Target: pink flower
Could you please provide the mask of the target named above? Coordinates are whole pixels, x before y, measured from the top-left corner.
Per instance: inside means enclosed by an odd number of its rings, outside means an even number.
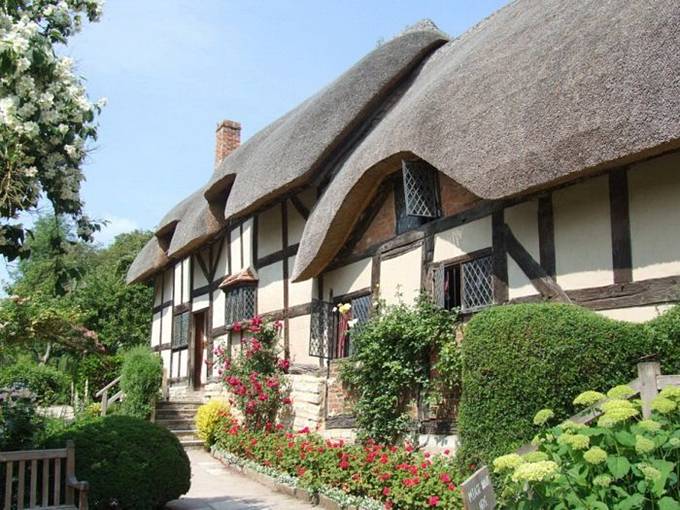
[[[274,327],[276,331],[280,331],[282,329],[283,325],[282,321],[278,320],[277,319],[274,323]]]
[[[231,327],[231,330],[234,332],[240,332],[242,328],[241,324],[238,322],[234,322]]]
[[[290,366],[290,361],[286,359],[279,359],[277,363],[277,367],[282,370],[282,371],[287,372]]]
[[[298,432],[301,434],[306,434],[310,433],[310,430],[308,426],[305,426],[305,427],[299,430]]]
[[[292,400],[288,397],[284,397],[282,400],[282,404],[286,405],[290,405],[292,404]]]
[[[450,476],[446,473],[442,473],[440,476],[440,479],[442,483],[448,484],[451,480]]]
[[[440,499],[439,497],[435,495],[436,496],[430,496],[428,499],[428,505],[433,507],[438,505]]]
[[[382,493],[385,496],[389,496],[391,489],[388,487],[384,487]]]

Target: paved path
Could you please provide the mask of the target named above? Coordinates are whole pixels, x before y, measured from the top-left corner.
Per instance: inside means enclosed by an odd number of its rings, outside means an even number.
[[[220,463],[203,450],[194,449],[187,452],[191,461],[192,476],[190,491],[183,497],[168,504],[166,508],[170,510],[302,510],[319,509],[286,495],[274,492],[264,486],[241,475],[228,470]]]

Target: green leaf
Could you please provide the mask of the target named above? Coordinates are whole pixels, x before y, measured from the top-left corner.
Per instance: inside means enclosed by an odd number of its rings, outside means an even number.
[[[666,496],[658,500],[658,510],[680,510],[680,503],[672,497]]]
[[[625,430],[621,430],[614,433],[616,440],[621,444],[628,447],[635,447],[635,436],[631,433]]]
[[[622,501],[617,504],[614,508],[616,510],[631,510],[637,508],[641,508],[645,501],[645,497],[640,494],[635,494],[628,497]]]
[[[616,479],[621,479],[629,473],[630,469],[630,463],[627,458],[620,456],[609,456],[606,461],[610,472],[614,477]]]

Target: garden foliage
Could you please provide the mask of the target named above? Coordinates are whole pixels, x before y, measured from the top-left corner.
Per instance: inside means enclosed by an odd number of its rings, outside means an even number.
[[[440,382],[444,382],[447,390],[459,384],[459,349],[456,343],[454,326],[457,314],[437,307],[426,296],[421,296],[412,307],[402,303],[392,306],[381,306],[378,314],[363,325],[351,335],[355,351],[351,359],[343,364],[341,373],[343,380],[357,397],[355,410],[360,437],[390,444],[397,442],[414,426],[414,420],[407,410],[416,399],[435,399],[441,387],[431,384],[431,374],[433,370],[441,374]],[[442,355],[438,364],[433,363],[434,356],[441,349]]]
[[[680,510],[680,486],[679,482],[680,450],[680,388],[667,388],[652,402],[653,414],[651,419],[641,419],[639,401],[626,400],[635,393],[628,386],[619,386],[610,390],[606,396],[594,391],[587,391],[577,397],[573,403],[587,406],[597,402],[602,414],[593,425],[588,426],[569,421],[542,432],[533,439],[539,450],[521,456],[515,453],[507,454],[494,460],[494,470],[505,482],[502,497],[505,508],[532,509],[552,508],[559,510],[586,508],[595,510],[624,509]],[[545,409],[536,414],[533,422],[541,427],[553,417],[552,410]]]
[[[125,353],[122,368],[120,386],[125,395],[121,405],[121,412],[126,415],[133,416],[143,419],[148,418],[157,399],[162,381],[162,362],[159,356],[151,352],[149,348],[144,346],[137,346]]]
[[[14,384],[22,384],[34,394],[36,404],[44,406],[55,404],[65,404],[69,402],[70,380],[67,374],[51,366],[37,364],[27,360],[22,360],[17,363],[0,368],[0,388],[7,388]]]
[[[31,448],[42,429],[42,420],[37,416],[35,406],[36,400],[34,394],[24,386],[16,384],[0,390],[0,451],[11,451]]]
[[[576,395],[587,389],[603,390],[614,384],[624,384],[636,377],[636,362],[651,350],[647,328],[640,325],[611,320],[578,306],[562,304],[523,304],[491,308],[476,315],[466,326],[462,348],[463,370],[463,391],[459,417],[459,425],[463,448],[463,457],[470,462],[488,462],[495,456],[518,447],[532,438],[534,433],[531,418],[540,408],[553,409],[557,419],[564,419],[575,413],[572,401]]]
[[[196,413],[195,422],[197,433],[197,437],[203,441],[208,446],[214,443],[217,429],[222,422],[222,418],[229,416],[230,408],[228,402],[218,399],[211,399],[210,401],[200,406]]]
[[[92,510],[108,510],[113,507],[128,510],[155,510],[164,508],[166,503],[186,493],[190,486],[190,462],[178,439],[166,428],[133,417],[115,416],[78,421],[72,426],[51,436],[46,443],[48,447],[63,447],[67,440],[74,440],[76,448],[76,475],[78,479],[88,481],[90,485],[89,503]]]
[[[218,431],[216,445],[219,449],[269,468],[275,473],[282,473],[296,478],[298,485],[314,493],[326,493],[330,487],[348,496],[367,497],[381,502],[384,508],[406,510],[432,508],[462,508],[462,502],[453,469],[453,463],[447,452],[441,456],[415,451],[410,445],[385,447],[368,440],[364,445],[348,444],[341,440],[325,439],[306,428],[295,433],[282,431],[280,425],[274,430],[251,431],[240,426],[235,420],[225,420]]]
[[[259,430],[272,427],[282,406],[290,405],[289,390],[285,374],[288,368],[288,360],[278,358],[279,349],[277,343],[281,326],[279,322],[265,322],[258,315],[249,320],[232,324],[232,331],[248,333],[253,336],[242,339],[242,349],[234,358],[220,345],[214,349],[218,373],[230,393],[232,402],[243,418],[245,426],[251,430]]]
[[[680,374],[680,305],[676,305],[658,317],[648,322],[645,326],[648,330],[651,338],[650,354],[656,355],[661,363],[662,372],[668,374]]]

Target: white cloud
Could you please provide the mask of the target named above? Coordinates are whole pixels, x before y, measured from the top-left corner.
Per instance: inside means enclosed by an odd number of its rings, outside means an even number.
[[[99,243],[103,245],[107,245],[112,242],[115,237],[120,234],[130,232],[134,230],[139,229],[139,225],[134,220],[113,215],[105,215],[104,219],[107,223],[103,225],[101,230],[95,234],[95,242]]]

